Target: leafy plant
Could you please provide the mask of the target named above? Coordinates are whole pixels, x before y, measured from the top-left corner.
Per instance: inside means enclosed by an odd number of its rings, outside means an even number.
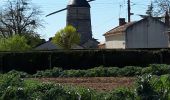
[[[141,67],[133,66],[128,66],[126,67],[125,67],[121,69],[118,71],[120,73],[117,75],[124,76],[132,76],[141,75],[141,72],[142,68]]]
[[[53,67],[55,68],[51,69],[48,69],[44,71],[37,71],[37,73],[32,76],[36,77],[60,77],[58,76],[62,75],[63,71],[62,68]]]
[[[151,70],[151,74],[156,75],[160,75],[158,76],[165,74],[169,74],[170,72],[170,66],[169,65],[161,64],[152,64],[151,66],[150,64]]]
[[[107,99],[108,100],[135,100],[135,94],[129,89],[124,89],[126,88],[122,89],[124,88],[120,88],[112,91]]]
[[[155,89],[154,88],[154,84],[150,82],[153,81],[151,79],[153,78],[152,75],[145,75],[141,77],[138,77],[137,84],[136,92],[140,99],[143,100],[158,100],[159,96]]]
[[[56,44],[62,48],[65,49],[71,49],[73,45],[76,45],[74,44],[78,45],[80,42],[80,34],[76,32],[76,29],[72,26],[68,25],[70,26],[67,26],[63,29],[62,29],[56,33],[55,37],[52,38],[52,42],[55,44]]]
[[[13,36],[12,36],[8,38],[0,38],[0,51],[21,51],[30,50],[31,47],[27,44],[27,39],[23,36],[15,35]]]

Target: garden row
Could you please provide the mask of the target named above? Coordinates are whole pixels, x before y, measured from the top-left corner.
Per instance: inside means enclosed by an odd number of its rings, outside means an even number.
[[[13,69],[18,70],[24,71],[28,73],[34,73],[38,70],[43,70],[51,68],[58,66],[62,68],[67,70],[70,69],[88,69],[96,67],[102,65],[106,67],[109,66],[116,66],[122,68],[120,67],[129,66],[147,66],[150,64],[170,64],[170,50],[168,49],[155,49],[151,50],[70,50],[66,51],[62,50],[52,51],[43,51],[23,52],[0,52],[0,71],[7,72]]]
[[[61,68],[53,67],[55,68],[43,70],[42,71],[38,71],[34,74],[30,75],[24,72],[19,72],[14,70],[7,73],[12,74],[14,73],[19,75],[24,78],[27,77],[45,77],[49,78],[62,77],[131,77],[138,76],[146,74],[159,75],[157,76],[168,74],[170,74],[170,65],[162,64],[152,64],[147,67],[145,67],[129,66],[121,68],[115,67],[104,67],[102,66],[90,69],[84,70],[64,70]]]
[[[127,89],[119,88],[109,92],[101,92],[93,90],[87,88],[77,87],[63,86],[59,84],[49,83],[44,83],[33,80],[27,79],[22,79],[19,75],[15,73],[11,74],[7,73],[9,74],[0,75],[0,100],[169,100],[170,98],[170,75],[154,76],[150,75],[146,75],[138,78],[134,87]]]

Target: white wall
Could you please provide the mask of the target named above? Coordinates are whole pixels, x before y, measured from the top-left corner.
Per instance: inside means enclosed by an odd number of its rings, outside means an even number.
[[[167,48],[169,43],[168,42],[168,34],[165,33],[167,28],[164,25],[164,24],[152,18],[147,18],[149,19],[146,19],[136,23],[136,24],[131,27],[127,29],[126,36],[126,48]]]
[[[107,49],[113,49],[113,48],[117,49],[115,48],[119,49],[122,48],[120,49],[125,48],[125,39],[124,34],[116,34],[118,35],[107,36],[105,37],[106,41],[105,45],[106,43],[106,46]]]

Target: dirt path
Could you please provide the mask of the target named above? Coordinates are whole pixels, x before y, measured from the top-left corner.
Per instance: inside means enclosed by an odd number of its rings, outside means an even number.
[[[85,77],[81,78],[39,78],[35,80],[37,80],[45,82],[52,82],[61,84],[65,85],[80,86],[93,89],[100,91],[109,91],[119,87],[130,87],[134,85],[135,78],[129,77],[93,77],[85,78],[87,77],[83,78]]]

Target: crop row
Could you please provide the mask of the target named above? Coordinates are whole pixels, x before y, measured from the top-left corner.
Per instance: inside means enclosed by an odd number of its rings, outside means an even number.
[[[166,74],[170,74],[170,65],[162,64],[153,64],[146,67],[129,66],[121,68],[115,67],[101,67],[103,66],[92,68],[93,69],[81,70],[63,70],[62,68],[54,67],[55,68],[40,71],[36,71],[38,72],[32,75],[28,75],[27,73],[14,71],[8,72],[11,73],[18,73],[23,77],[127,77],[125,76],[130,77],[138,76],[146,74],[158,75],[158,76]]]
[[[116,89],[112,91],[108,92],[100,92],[86,88],[77,87],[63,86],[59,84],[49,83],[44,83],[29,79],[24,78],[24,79],[20,77],[21,76],[15,73],[11,74],[12,73],[8,73],[6,74],[1,74],[0,77],[0,100],[169,100],[170,98],[170,74],[166,75],[157,76],[147,75],[142,76],[137,78],[136,83],[136,84],[133,88],[125,89]]]

